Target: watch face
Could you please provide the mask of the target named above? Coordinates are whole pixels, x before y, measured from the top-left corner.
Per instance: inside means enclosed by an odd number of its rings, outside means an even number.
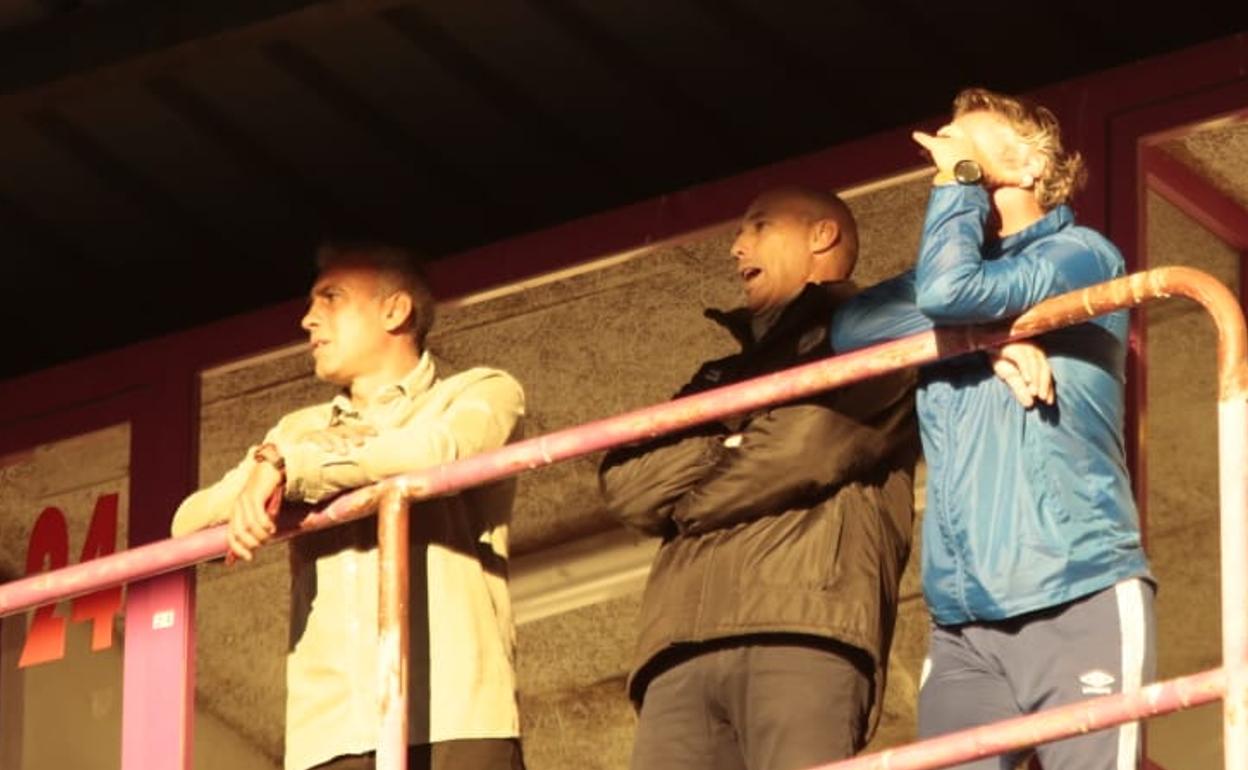
[[[965,159],[957,162],[953,168],[953,173],[954,177],[959,183],[969,185],[979,184],[982,180],[983,176],[981,167],[975,160]]]

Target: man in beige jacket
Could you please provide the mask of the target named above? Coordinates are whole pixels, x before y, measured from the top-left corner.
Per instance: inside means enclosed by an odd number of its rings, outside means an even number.
[[[227,522],[230,552],[246,561],[276,531],[265,502],[278,493],[287,501],[314,503],[394,474],[434,466],[502,446],[516,430],[524,408],[522,388],[510,375],[497,369],[473,368],[442,380],[424,346],[435,306],[410,254],[391,245],[355,244],[324,247],[318,255],[319,273],[302,326],[308,332],[317,377],[343,388],[333,400],[289,413],[218,482],[189,496],[177,510],[171,530],[176,535]],[[505,770],[522,769],[514,671],[514,629],[506,583],[507,535],[515,484],[504,482],[417,504],[411,512],[411,636],[409,654],[409,768]],[[378,743],[377,626],[377,557],[375,521],[370,518],[298,538],[292,542],[291,648],[287,660],[286,770],[372,768]]]

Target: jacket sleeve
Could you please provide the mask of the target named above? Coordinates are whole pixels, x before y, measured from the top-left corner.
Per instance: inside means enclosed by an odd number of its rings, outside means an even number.
[[[722,440],[731,432],[723,422],[714,421],[692,426],[688,429],[636,444],[611,450],[604,456],[599,469],[599,486],[607,511],[627,526],[649,535],[668,537],[676,532],[671,517],[674,505],[686,493],[713,467],[723,449]],[[672,398],[678,398],[709,390],[721,383],[721,361],[707,361]]]
[[[671,516],[681,534],[694,535],[771,515],[820,498],[830,490],[859,479],[897,451],[903,442],[914,441],[912,422],[914,371],[908,370],[842,388],[817,401],[775,407],[750,420],[740,433],[740,444],[722,448],[712,468],[676,502]]]
[[[982,257],[990,205],[988,192],[979,186],[945,185],[932,188],[916,270],[916,304],[921,312],[938,323],[979,323],[1015,316],[1048,297],[1114,277],[1086,244],[1074,237],[1045,238],[1015,257],[986,261]]]
[[[838,307],[833,316],[830,338],[834,352],[844,353],[933,329],[932,320],[920,312],[915,302],[915,277],[913,271],[909,271],[865,290]]]
[[[433,418],[414,419],[398,428],[384,431],[344,455],[329,453],[308,442],[279,442],[287,467],[286,499],[315,503],[339,492],[360,487],[397,474],[432,467],[503,446],[512,434],[524,412],[524,396],[519,382],[504,372],[496,370],[469,383],[455,395],[445,410]]]
[[[671,436],[666,436],[641,444],[612,450],[605,455],[599,470],[599,485],[607,511],[626,525],[649,535],[667,537],[676,531],[671,518],[675,505],[687,493],[713,468],[723,448],[722,443],[727,430],[719,423],[711,423]]]
[[[230,507],[241,492],[254,462],[249,456],[227,473],[221,480],[210,486],[196,491],[182,501],[175,513],[171,525],[171,536],[178,537],[215,525],[223,523],[228,520]]]
[[[177,537],[228,521],[231,508],[244,487],[257,462],[253,456],[257,446],[251,446],[236,466],[231,469],[217,482],[193,493],[183,500],[176,511],[171,524],[171,535]],[[275,427],[265,436],[265,442],[272,442],[280,431]]]

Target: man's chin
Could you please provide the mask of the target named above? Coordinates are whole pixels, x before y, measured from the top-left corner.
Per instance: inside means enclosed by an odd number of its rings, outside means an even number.
[[[767,310],[767,303],[765,299],[758,297],[754,297],[747,294],[745,305],[746,309],[752,314],[757,315]]]
[[[315,376],[320,380],[335,385],[342,386],[347,384],[347,382],[340,372],[333,367],[320,361],[317,361],[314,368]]]

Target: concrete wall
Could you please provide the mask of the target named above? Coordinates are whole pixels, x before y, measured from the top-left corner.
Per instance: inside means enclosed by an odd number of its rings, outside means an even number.
[[[1158,676],[1166,678],[1220,666],[1219,577],[1219,528],[1217,454],[1215,332],[1207,314],[1193,302],[1175,300],[1147,307],[1148,402],[1145,421],[1148,492],[1146,502],[1148,553],[1160,586],[1156,604],[1158,619]],[[1209,272],[1235,291],[1239,285],[1241,257],[1158,195],[1148,194],[1146,244],[1150,266],[1187,265]],[[1166,767],[1214,770],[1222,767],[1220,703],[1193,711],[1183,712],[1149,722],[1150,756]]]

